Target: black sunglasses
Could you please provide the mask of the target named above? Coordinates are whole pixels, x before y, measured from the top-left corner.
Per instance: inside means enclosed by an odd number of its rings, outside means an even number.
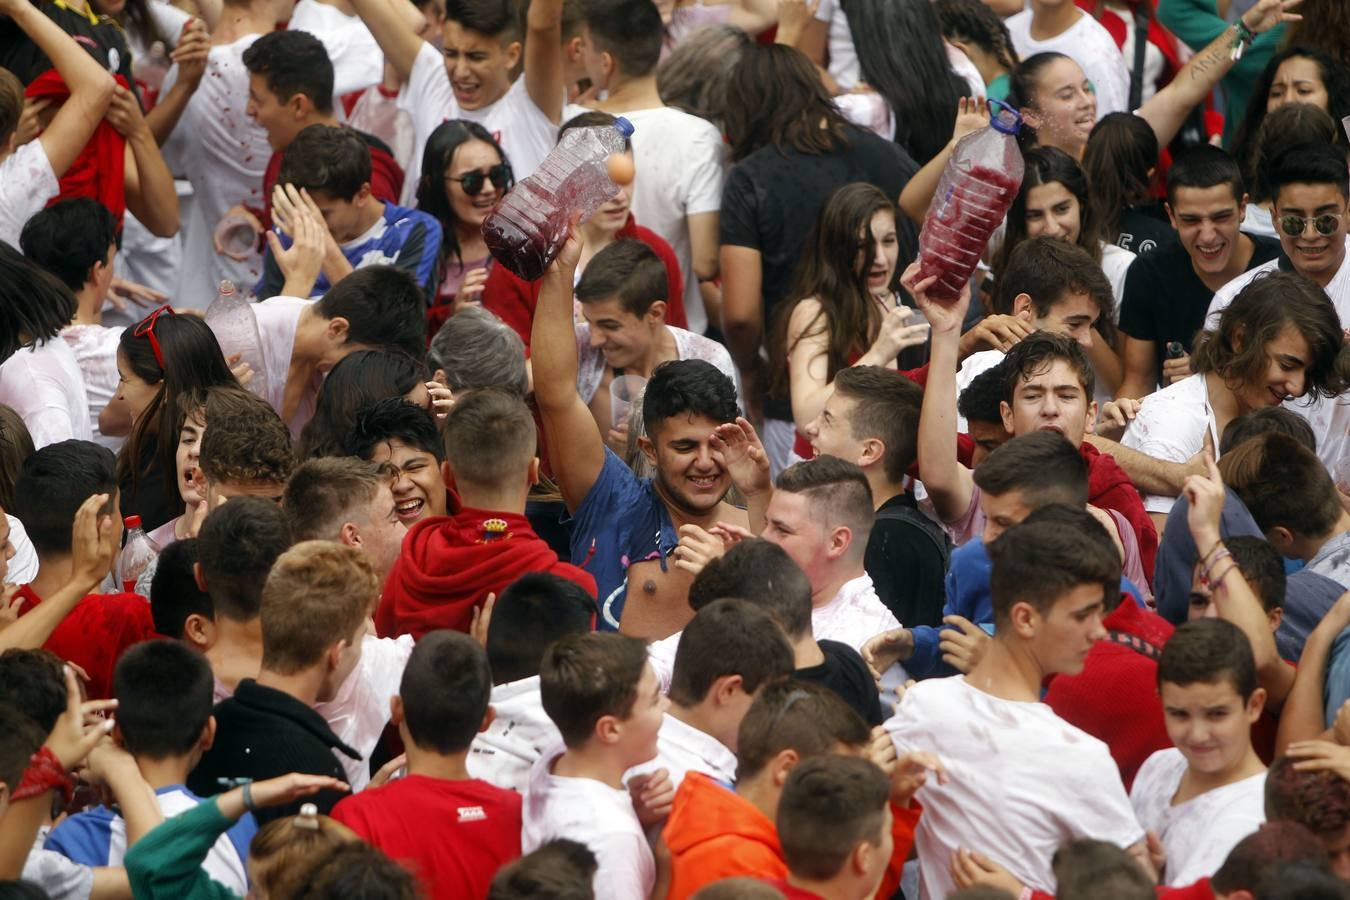
[[[465,194],[471,197],[477,196],[483,189],[488,179],[498,191],[507,191],[513,184],[513,173],[509,164],[503,162],[493,166],[485,171],[479,170],[470,171],[459,177],[447,176],[445,180],[459,182]]]
[[[1284,234],[1291,237],[1298,237],[1304,234],[1309,221],[1311,221],[1317,233],[1325,236],[1334,234],[1338,227],[1343,214],[1331,214],[1327,213],[1310,218],[1296,215],[1283,215],[1278,218],[1279,225]]]

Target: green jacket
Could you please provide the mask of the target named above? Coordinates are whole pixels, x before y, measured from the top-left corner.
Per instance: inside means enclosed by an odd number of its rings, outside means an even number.
[[[221,813],[214,797],[203,801],[194,808],[164,822],[132,846],[125,855],[124,862],[135,900],[239,900],[239,896],[209,877],[201,865],[219,837],[236,823]]]

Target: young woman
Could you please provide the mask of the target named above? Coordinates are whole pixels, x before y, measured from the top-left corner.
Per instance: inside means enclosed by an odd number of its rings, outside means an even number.
[[[1157,138],[1149,124],[1137,115],[1113,113],[1104,117],[1091,131],[1081,166],[1091,187],[1090,202],[1093,217],[1102,225],[1104,241],[1137,254],[1177,241],[1161,201],[1154,196],[1155,177],[1160,156]]]
[[[433,305],[428,314],[430,335],[461,307],[479,304],[493,262],[481,233],[481,225],[499,198],[515,184],[512,169],[498,141],[480,123],[464,120],[442,122],[429,136],[422,160],[422,171],[417,190],[417,208],[434,216],[442,225],[442,241],[439,260],[441,280]]]
[[[1310,103],[1292,103],[1283,105],[1266,115],[1257,134],[1250,160],[1244,165],[1243,172],[1250,197],[1242,224],[1242,229],[1251,233],[1279,239],[1271,211],[1275,192],[1267,180],[1266,161],[1275,159],[1287,149],[1302,143],[1334,144],[1340,129],[1327,112]]]
[[[810,449],[799,436],[823,409],[836,373],[840,368],[855,365],[897,366],[897,358],[904,349],[924,343],[929,327],[901,302],[896,291],[899,247],[894,204],[878,187],[860,182],[842,187],[830,197],[808,242],[794,290],[778,314],[769,344],[772,399],[790,398],[792,415],[799,434],[795,449],[798,456],[810,457]]]
[[[986,97],[1004,101],[1010,88],[1011,72],[1017,62],[1017,55],[1007,28],[997,13],[983,0],[935,0],[933,7],[939,18],[944,36],[948,43],[966,54],[978,71],[985,84]]]

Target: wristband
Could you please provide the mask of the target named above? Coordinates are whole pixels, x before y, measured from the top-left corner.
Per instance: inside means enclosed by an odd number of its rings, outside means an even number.
[[[1235,24],[1236,33],[1232,42],[1230,56],[1235,62],[1241,59],[1245,47],[1252,45],[1256,37],[1255,33],[1240,19]]]
[[[72,800],[74,788],[74,780],[50,748],[44,745],[30,757],[29,763],[16,790],[12,793],[12,800],[17,801],[40,795],[49,790],[56,790],[60,792],[64,803],[69,804]]]
[[[245,782],[242,786],[242,802],[246,811],[253,812],[255,807],[254,807],[251,795],[251,782]]]
[[[1214,583],[1218,579],[1211,579],[1210,574],[1213,570],[1216,564],[1225,558],[1232,559],[1231,553],[1225,548],[1214,554],[1212,559],[1210,559],[1201,575],[1201,583],[1208,584]]]

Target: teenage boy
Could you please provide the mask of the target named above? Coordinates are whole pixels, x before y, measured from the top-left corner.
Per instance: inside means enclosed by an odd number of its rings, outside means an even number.
[[[490,132],[497,133],[518,179],[532,174],[552,148],[563,103],[562,0],[532,0],[524,16],[507,0],[451,0],[447,5],[440,48],[418,36],[387,0],[353,0],[352,6],[365,22],[404,84],[398,106],[412,117],[414,136],[409,172],[421,173],[423,149],[432,131],[449,118],[476,121]],[[411,204],[418,179],[412,177],[405,186],[403,203]],[[524,73],[513,81],[513,71],[523,62]],[[524,18],[525,34],[519,35],[520,19]]]
[[[453,517],[422,520],[410,530],[388,577],[375,621],[380,635],[412,634],[415,639],[428,631],[445,628],[468,632],[475,607],[525,573],[540,571],[557,573],[594,593],[594,579],[582,569],[560,561],[549,545],[535,534],[524,514],[528,490],[538,481],[537,432],[532,415],[522,401],[500,390],[482,389],[459,399],[446,419],[444,481],[455,489],[463,505]]]
[[[505,589],[493,606],[488,627],[486,648],[493,679],[491,703],[495,715],[486,728],[475,736],[467,764],[470,774],[497,786],[525,793],[532,766],[544,753],[562,741],[560,733],[543,709],[540,691],[540,665],[547,647],[566,636],[591,632],[596,610],[594,598],[577,584],[549,573],[526,573]]]
[[[625,423],[612,421],[610,387],[616,377],[632,374],[648,380],[657,366],[676,359],[700,359],[708,361],[737,383],[738,376],[726,348],[694,331],[666,325],[666,297],[669,291],[665,266],[655,252],[641,240],[620,240],[602,249],[588,263],[575,290],[584,322],[575,326],[578,356],[577,389],[603,432],[623,428]],[[621,0],[625,3],[643,3],[647,0]]]
[[[957,775],[944,785],[929,785],[918,794],[928,813],[919,820],[917,839],[923,898],[944,897],[952,890],[951,861],[958,848],[984,846],[1024,884],[1040,890],[1053,890],[1051,858],[1063,841],[1086,836],[1117,844],[1143,857],[1145,835],[1136,821],[1106,745],[1062,720],[1039,701],[1044,680],[1054,674],[1077,674],[1096,641],[1108,636],[1102,624],[1105,596],[1119,593],[1119,553],[1090,513],[1072,511],[1078,527],[1029,522],[1010,528],[989,546],[994,636],[968,675],[924,681],[906,691],[893,717],[885,725],[900,752],[918,748],[935,753]],[[1054,760],[1055,778],[1045,778],[1045,761]]]
[[[1091,125],[1092,96],[1096,96],[1096,120],[1114,112],[1130,112],[1130,72],[1112,35],[1097,19],[1077,8],[1071,0],[1032,0],[1027,8],[1009,17],[1005,22],[1018,56],[1025,59],[1037,53],[1056,52],[1068,56],[1082,68],[1087,80],[1082,84],[1071,84],[1066,92],[1075,108],[1087,119],[1082,125],[1085,133]]]
[[[281,502],[294,541],[321,540],[337,541],[365,554],[383,583],[400,552],[407,528],[397,515],[388,475],[378,465],[349,457],[309,459],[295,469],[287,483]]]
[[[1120,304],[1121,357],[1125,376],[1116,396],[1137,399],[1190,374],[1189,357],[1195,335],[1204,327],[1205,316],[1215,292],[1243,273],[1275,259],[1280,249],[1276,240],[1239,231],[1248,200],[1238,162],[1220,148],[1202,144],[1175,160],[1167,173],[1167,212],[1179,240],[1140,256],[1128,271]]]
[[[356,269],[369,265],[390,265],[411,274],[427,298],[433,297],[441,240],[441,224],[429,214],[378,200],[371,192],[371,156],[365,141],[352,130],[328,125],[311,125],[302,130],[291,143],[280,166],[273,202],[278,229],[268,233],[262,276],[254,292],[259,296],[318,297]]]
[[[975,468],[996,449],[1012,437],[1003,425],[1001,406],[1008,399],[1006,390],[1008,381],[1005,366],[1001,363],[977,375],[960,393],[958,399],[958,416],[966,422],[967,432],[973,444],[971,456],[971,467]]]
[[[155,791],[162,813],[167,819],[195,807],[201,800],[184,786],[187,776],[215,739],[216,724],[212,716],[212,673],[203,657],[176,641],[153,640],[132,647],[119,661],[114,674],[113,696],[118,702],[113,739],[133,757],[144,781]],[[59,852],[76,863],[91,866],[121,866],[127,847],[126,823],[119,814],[104,805],[63,820],[47,837],[45,848]],[[201,865],[212,880],[241,895],[248,891],[247,863],[249,843],[257,829],[252,817],[247,815],[214,842]]]
[[[876,514],[864,555],[864,565],[881,600],[902,623],[936,626],[942,620],[939,603],[949,556],[949,540],[941,528],[919,509],[913,492],[906,485],[906,474],[916,461],[917,437],[923,390],[916,383],[891,370],[873,366],[853,366],[838,371],[822,412],[805,430],[816,456],[829,455],[857,463],[870,485]]]
[[[656,756],[658,735],[667,703],[647,659],[644,642],[624,635],[596,633],[564,637],[549,648],[541,664],[541,695],[544,708],[559,729],[565,745],[540,757],[533,767],[524,803],[521,849],[526,853],[554,838],[565,836],[586,844],[600,863],[593,883],[596,900],[629,900],[656,896],[657,874],[655,859],[623,780],[627,770]]]
[[[332,697],[359,662],[368,614],[378,595],[378,580],[369,562],[358,551],[329,542],[311,541],[296,545],[276,559],[264,588],[261,609],[263,653],[258,677],[241,680],[232,697],[216,705],[217,739],[192,772],[188,787],[200,794],[217,794],[240,777],[258,781],[293,772],[346,779],[334,750],[354,760],[361,756],[339,738],[313,706]],[[326,814],[342,796],[327,789],[311,799]],[[259,814],[260,823],[299,812],[299,802]]]
[[[390,708],[407,755],[407,776],[346,798],[333,809],[332,817],[414,872],[429,898],[484,897],[495,872],[521,854],[521,796],[472,777],[466,765],[473,739],[495,716],[489,701],[491,677],[485,652],[471,637],[456,632],[438,631],[425,635],[411,655]]]
[[[214,607],[209,594],[198,585],[195,571],[199,560],[196,537],[175,541],[161,551],[150,589],[150,604],[156,633],[183,642],[204,655],[215,642]]]
[[[1129,796],[1141,826],[1159,835],[1166,859],[1162,880],[1176,887],[1215,873],[1236,843],[1263,823],[1265,767],[1251,744],[1251,727],[1261,716],[1266,691],[1259,687],[1250,643],[1241,629],[1223,619],[1205,619],[1181,625],[1164,646],[1158,663],[1158,683],[1169,736],[1176,746],[1153,753],[1139,770]],[[1219,559],[1218,566],[1235,566],[1230,560]]]
[[[667,106],[658,93],[656,72],[665,39],[665,27],[656,5],[638,0],[593,0],[583,4],[580,57],[588,79],[605,97],[590,104],[601,111],[627,118],[634,126],[632,144],[637,170],[643,174],[633,184],[632,211],[636,219],[668,241],[677,258],[685,287],[683,305],[691,333],[702,334],[710,324],[701,293],[703,285],[713,280],[718,274],[718,228],[724,172],[724,148],[720,133],[709,121]]]
[[[377,464],[392,467],[397,474],[391,486],[397,517],[408,529],[423,519],[446,515],[448,498],[441,464],[444,460],[444,448],[438,425],[430,413],[400,397],[388,398],[361,410],[347,438],[346,449],[350,454]]]

